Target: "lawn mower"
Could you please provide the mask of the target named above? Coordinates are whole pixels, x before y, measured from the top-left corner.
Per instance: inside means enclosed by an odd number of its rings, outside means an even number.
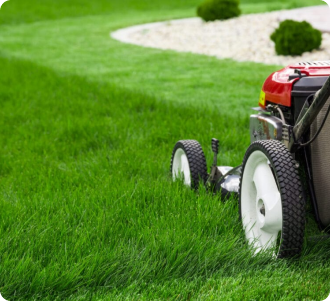
[[[216,165],[220,142],[214,137],[211,142],[214,159],[208,174],[205,156],[200,144],[195,140],[181,140],[176,143],[171,156],[171,173],[174,180],[181,179],[183,183],[193,189],[203,185],[215,193],[220,193],[224,197],[233,194],[238,195],[239,214],[247,241],[255,254],[265,249],[278,258],[296,257],[301,253],[304,239],[306,212],[306,200],[310,199],[316,221],[321,231],[326,230],[330,227],[330,145],[329,141],[330,123],[328,117],[330,109],[330,61],[318,61],[316,62],[302,62],[288,66],[270,75],[263,84],[256,113],[250,116],[250,135],[251,143],[245,154],[242,165],[234,167]]]

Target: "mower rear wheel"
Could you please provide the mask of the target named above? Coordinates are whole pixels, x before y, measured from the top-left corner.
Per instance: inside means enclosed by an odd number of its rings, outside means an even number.
[[[301,182],[296,168],[294,159],[286,147],[280,141],[272,140],[263,140],[252,143],[246,152],[243,162],[241,179],[239,193],[239,205],[240,215],[245,233],[246,238],[256,253],[266,249],[273,250],[272,254],[278,258],[292,257],[300,254],[303,245],[305,222],[305,202],[302,191]]]
[[[171,160],[171,173],[174,180],[178,179],[183,179],[183,183],[187,186],[193,189],[197,189],[200,183],[205,184],[208,176],[207,171],[207,166],[204,153],[199,143],[195,140],[179,140],[176,144],[173,150]]]

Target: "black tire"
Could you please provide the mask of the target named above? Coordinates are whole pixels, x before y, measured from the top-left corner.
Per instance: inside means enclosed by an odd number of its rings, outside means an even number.
[[[208,176],[207,171],[207,166],[204,153],[202,149],[200,144],[195,140],[181,140],[176,143],[172,153],[171,161],[171,165],[170,169],[173,179],[175,179],[175,169],[177,169],[176,163],[174,162],[176,154],[179,154],[179,152],[183,152],[186,156],[188,162],[190,175],[190,183],[184,183],[193,189],[198,189],[200,183],[204,184],[207,180]]]
[[[249,199],[253,200],[253,196],[242,196],[249,191],[247,188],[252,183],[254,184],[257,197],[256,200],[256,218],[259,214],[259,209],[266,219],[265,207],[257,209],[259,198],[263,202],[262,197],[258,196],[258,187],[251,175],[248,171],[245,171],[247,163],[251,155],[254,154],[249,162],[251,162],[261,153],[254,153],[258,151],[262,152],[268,159],[267,163],[273,175],[280,197],[281,209],[276,212],[282,211],[282,227],[281,232],[278,232],[278,237],[276,245],[276,254],[277,258],[288,258],[300,255],[304,241],[305,221],[305,200],[299,175],[296,167],[296,163],[289,151],[282,142],[274,140],[263,140],[252,143],[247,150],[243,161],[242,170],[242,175],[239,188],[239,212],[244,228],[244,223],[242,219],[242,207],[247,208],[253,205],[246,205]],[[247,170],[249,170],[254,163],[249,163]],[[260,189],[265,190],[263,181]],[[250,230],[245,232],[247,239],[249,234]],[[256,166],[254,176],[256,176]],[[244,200],[245,204],[241,205]]]

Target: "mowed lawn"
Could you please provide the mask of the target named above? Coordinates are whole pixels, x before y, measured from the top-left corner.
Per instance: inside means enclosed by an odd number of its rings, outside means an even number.
[[[115,29],[140,23],[194,16],[198,0],[101,0],[97,1],[77,0],[12,0],[3,4],[0,13],[0,292],[6,300],[292,300],[323,300],[330,293],[330,242],[307,239],[317,231],[310,211],[307,217],[307,234],[302,257],[297,260],[271,260],[263,255],[253,257],[245,242],[238,216],[237,199],[224,202],[202,189],[197,193],[190,191],[178,183],[172,183],[169,173],[171,150],[178,139],[197,139],[202,143],[209,165],[212,160],[210,138],[217,137],[220,141],[219,163],[232,166],[240,164],[249,142],[248,122],[251,107],[256,106],[263,81],[272,72],[281,67],[221,60],[204,56],[142,48],[111,40],[109,33]],[[241,7],[244,13],[258,12],[301,6],[321,4],[319,0],[287,1],[242,1]]]

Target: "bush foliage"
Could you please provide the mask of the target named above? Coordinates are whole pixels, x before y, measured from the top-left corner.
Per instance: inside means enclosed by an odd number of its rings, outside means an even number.
[[[241,11],[239,7],[239,0],[205,0],[197,9],[197,15],[203,19],[205,21],[223,20],[239,16],[241,13]]]
[[[277,54],[284,55],[300,55],[305,52],[311,51],[320,47],[322,40],[322,35],[320,31],[313,28],[311,24],[305,21],[301,22],[290,20],[286,20],[281,22],[279,27],[273,32],[271,36],[271,40],[275,42],[275,49]]]

